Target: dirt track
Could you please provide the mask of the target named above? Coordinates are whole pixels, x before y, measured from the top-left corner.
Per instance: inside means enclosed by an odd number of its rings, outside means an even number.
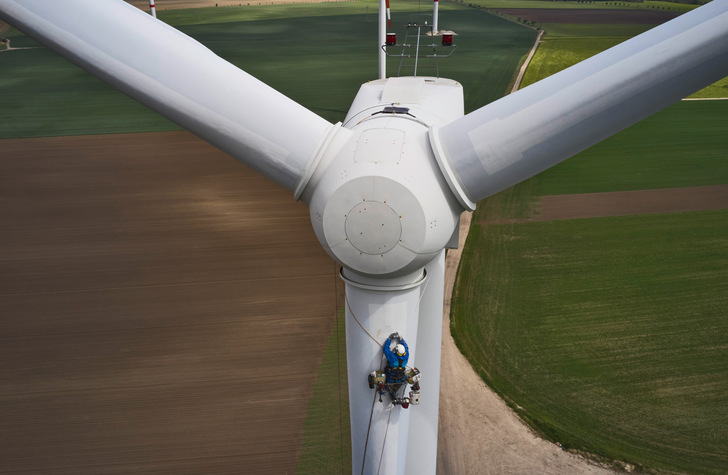
[[[0,311],[3,317],[0,343],[0,473],[34,472],[39,473],[294,473],[307,405],[320,357],[335,316],[335,289],[341,290],[332,261],[322,251],[311,230],[307,209],[286,191],[185,132],[0,141]]]

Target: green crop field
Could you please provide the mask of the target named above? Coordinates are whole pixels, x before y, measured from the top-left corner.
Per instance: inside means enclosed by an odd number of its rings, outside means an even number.
[[[647,467],[691,473],[722,473],[728,465],[728,343],[728,321],[724,312],[728,304],[728,211],[721,211],[482,226],[477,215],[465,249],[453,304],[453,332],[459,345],[485,380],[511,403],[521,415],[545,435],[567,447]]]
[[[620,25],[608,24],[541,24],[540,26],[546,33],[522,81],[521,86],[525,87],[557,72],[573,65],[654,27],[654,25],[640,25],[624,24]],[[728,78],[725,78],[690,96],[692,98],[728,98]]]
[[[581,30],[574,25],[542,25],[547,32],[545,39],[539,47],[522,81],[522,88],[527,86],[618,44],[631,37],[631,33],[638,34],[649,28],[642,25],[599,25],[595,27]],[[728,98],[728,78],[725,78],[690,96],[692,98]],[[590,36],[580,36],[580,32]]]
[[[523,88],[542,79],[571,66],[622,42],[626,38],[618,37],[579,37],[577,38],[570,38],[548,39],[542,42],[532,60],[522,81]]]
[[[728,210],[503,224],[496,223],[538,214],[539,197],[549,195],[728,184],[728,138],[725,133],[728,101],[689,101],[675,105],[527,181],[480,203],[468,238],[453,300],[452,330],[458,344],[484,379],[527,421],[544,436],[572,449],[636,465],[644,469],[685,473],[724,473],[728,462],[728,322],[725,309],[728,298],[728,235],[726,227]],[[533,83],[646,29],[640,25],[544,25],[547,34],[523,81]],[[699,93],[707,97],[725,97],[725,79]]]
[[[371,40],[376,37],[376,2],[359,2],[216,8],[160,12],[160,16],[203,43],[219,55],[331,121],[342,120],[360,85],[377,77],[377,55]],[[0,138],[174,130],[177,126],[148,110],[44,48],[4,51],[0,57],[0,96],[3,102],[3,117],[0,121]],[[445,4],[442,9],[441,24],[456,31],[457,49],[453,57],[440,61],[440,75],[458,80],[465,86],[466,106],[470,111],[503,95],[518,63],[530,47],[536,35],[533,30],[517,27],[505,20],[455,4]],[[419,3],[409,0],[399,3],[393,14],[393,26],[420,19]],[[38,46],[34,42],[16,34],[12,38],[12,45]],[[435,75],[423,59],[418,75]],[[397,62],[390,58],[388,69],[391,76],[396,70]],[[402,74],[411,75],[411,69],[404,68]],[[399,27],[398,33],[404,36],[404,27]]]

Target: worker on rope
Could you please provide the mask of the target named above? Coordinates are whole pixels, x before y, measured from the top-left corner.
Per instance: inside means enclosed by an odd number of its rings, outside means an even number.
[[[383,351],[388,361],[388,365],[386,369],[386,383],[400,384],[405,382],[405,370],[409,357],[409,350],[406,341],[396,332],[390,335],[383,346]],[[398,340],[399,342],[392,351],[391,346],[392,340]]]
[[[387,365],[384,370],[372,371],[368,378],[369,387],[378,391],[380,403],[384,394],[390,394],[393,405],[398,405],[405,409],[411,404],[416,405],[420,402],[420,371],[416,368],[408,368],[409,350],[407,343],[396,331],[390,335],[383,346],[383,352],[387,360]],[[404,393],[408,384],[413,386],[408,396]],[[396,345],[392,348],[393,339],[397,341]]]

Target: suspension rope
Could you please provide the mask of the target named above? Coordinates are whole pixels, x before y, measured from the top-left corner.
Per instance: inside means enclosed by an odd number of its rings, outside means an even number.
[[[363,474],[367,452],[368,441],[369,439],[374,409],[377,396],[379,391],[375,389],[374,397],[372,405],[370,412],[370,416],[366,439],[365,440],[365,444],[364,453],[362,461],[362,474]],[[384,354],[381,354],[380,371],[384,370],[383,369],[384,358]],[[381,455],[380,457],[380,465],[381,463]]]
[[[357,318],[351,307],[349,303],[348,296],[349,295],[345,295],[345,301],[348,309],[350,313],[356,322],[360,327],[378,346],[382,346],[384,344],[382,343],[381,343],[368,332]]]
[[[414,310],[416,314],[418,314],[420,305],[421,301],[425,294],[428,286],[429,284],[429,279],[425,279],[424,286],[422,290],[416,306]],[[418,315],[418,319],[419,319],[419,315]]]
[[[379,474],[381,470],[381,466],[383,458],[383,455],[384,449],[386,445],[386,441],[392,413],[392,409],[390,406],[389,412],[384,438],[382,445],[382,449],[380,453],[380,459],[377,474]]]
[[[371,409],[370,414],[369,424],[366,437],[365,444],[364,453],[362,461],[361,474],[363,475],[365,466],[365,462],[367,453],[368,441],[370,433],[371,426],[373,415],[374,408],[376,401],[378,391],[375,391]]]

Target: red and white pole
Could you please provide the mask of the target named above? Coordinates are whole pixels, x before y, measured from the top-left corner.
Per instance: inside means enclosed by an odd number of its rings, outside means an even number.
[[[389,0],[387,0],[385,1],[386,7],[386,13],[388,25],[388,28],[391,29],[391,17],[390,4]]]
[[[386,53],[384,49],[386,40],[386,14],[388,10],[388,0],[379,0],[379,20],[378,43],[378,71],[380,79],[386,79]]]
[[[155,18],[156,18],[156,12],[155,7],[154,0],[149,0],[150,12],[151,15]]]
[[[439,31],[438,26],[438,0],[434,0],[433,15],[433,34],[435,34]]]

